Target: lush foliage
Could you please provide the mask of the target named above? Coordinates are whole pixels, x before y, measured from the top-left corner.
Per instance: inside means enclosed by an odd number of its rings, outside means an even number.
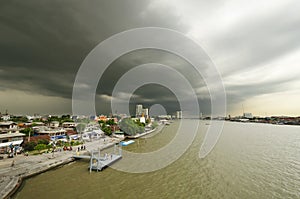
[[[113,120],[115,119],[110,119],[105,122],[107,125],[116,125],[115,121]]]
[[[158,125],[158,123],[154,121],[152,124],[152,129],[156,128]]]
[[[12,116],[10,119],[11,121],[16,122],[28,122],[28,121],[27,117],[23,116]]]
[[[38,140],[38,144],[43,144],[48,145],[49,143],[49,141],[45,139],[40,139],[42,140]]]
[[[41,139],[39,140],[36,142],[37,141],[32,141],[25,143],[25,145],[23,147],[25,151],[31,151],[40,149],[39,150],[39,151],[44,149],[51,148],[51,145],[49,145],[49,141],[45,139]]]
[[[101,130],[106,134],[104,135],[110,136],[112,133],[111,126],[117,125],[114,120],[115,119],[110,119],[106,121],[100,120],[99,123],[101,127]]]
[[[145,123],[141,123],[139,119],[137,119],[136,121],[135,119],[135,124],[139,125],[137,126],[145,127]]]
[[[52,116],[48,118],[48,122],[57,121],[61,124],[65,122],[74,122],[71,118],[70,120],[70,115],[63,115],[60,117],[56,116]]]
[[[109,125],[108,127],[104,122],[101,127],[102,131],[106,134],[104,135],[110,136],[112,133],[112,131]]]
[[[40,152],[42,150],[47,149],[47,145],[45,144],[39,144],[35,146],[34,149]]]
[[[32,142],[27,142],[26,144],[25,142],[24,149],[26,151],[33,151],[37,144],[38,143]]]
[[[144,132],[144,127],[142,126],[140,126],[134,122],[131,118],[124,118],[120,123],[120,125],[119,123],[121,129],[125,134],[130,135],[135,135],[135,134]]]
[[[33,132],[32,128],[28,127],[24,129],[19,132],[26,134],[24,135],[28,136],[30,135],[28,134],[33,135]]]
[[[147,124],[151,123],[151,119],[149,118],[146,119],[146,124]]]
[[[77,132],[82,133],[84,130],[86,126],[86,124],[84,123],[79,123],[76,127]]]

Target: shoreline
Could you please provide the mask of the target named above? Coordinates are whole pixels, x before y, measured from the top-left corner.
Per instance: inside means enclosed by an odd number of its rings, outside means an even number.
[[[139,134],[132,136],[127,136],[127,138],[132,139],[136,139],[142,137],[151,133],[155,131],[156,129],[156,128],[149,131]]]
[[[10,198],[14,196],[22,185],[24,180],[29,178],[70,163],[76,161],[72,156],[77,154],[74,146],[74,150],[70,151],[55,152],[54,157],[52,157],[52,154],[47,154],[35,155],[29,156],[19,155],[12,159],[6,159],[0,161],[0,198]],[[95,140],[91,142],[86,142],[85,145],[88,149],[83,153],[87,153],[92,150],[98,149],[103,150],[109,148],[113,146],[121,141],[120,139],[110,138],[105,138],[106,141],[102,140]],[[15,161],[15,166],[10,166],[12,161]]]
[[[141,138],[142,137],[150,134],[156,131],[161,131],[165,125],[162,124],[157,127],[151,130],[147,131],[143,133],[132,136],[126,136],[126,138],[133,139]]]
[[[54,169],[59,168],[63,166],[71,163],[77,160],[73,159],[75,158],[68,159],[62,162],[55,164],[54,164],[47,168],[43,169],[40,170],[35,172],[26,174],[22,176],[17,177],[17,176],[12,177],[14,182],[14,180],[17,180],[17,182],[15,182],[13,187],[8,187],[7,189],[11,188],[10,192],[3,196],[4,199],[12,198],[18,191],[22,186],[25,180],[43,173]],[[15,177],[16,179],[14,179]],[[1,193],[0,195],[1,197]]]
[[[58,168],[76,161],[76,159],[72,157],[76,154],[76,146],[74,146],[72,151],[55,152],[54,158],[51,153],[47,154],[33,155],[30,156],[18,155],[15,158],[11,159],[6,158],[5,160],[0,160],[0,198],[8,199],[14,197],[19,190],[22,186],[24,181],[27,179],[48,171]],[[105,140],[103,138],[89,142],[86,142],[84,145],[88,148],[82,153],[88,153],[93,150],[99,149],[102,150],[113,147],[117,143],[125,139],[123,139],[106,137]],[[138,135],[132,139],[136,139],[150,134],[156,131],[160,131],[165,126],[160,124],[157,128]],[[13,167],[10,166],[12,161],[15,161],[15,166]],[[1,164],[6,163],[5,167]]]

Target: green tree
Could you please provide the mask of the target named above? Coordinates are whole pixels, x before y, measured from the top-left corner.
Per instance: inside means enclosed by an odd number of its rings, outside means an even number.
[[[10,120],[14,122],[28,122],[28,118],[24,116],[13,116]]]
[[[47,145],[43,144],[39,144],[35,146],[34,149],[37,150],[39,151],[37,152],[39,152],[44,149],[47,149]]]
[[[62,115],[61,118],[63,120],[70,119],[70,115]]]
[[[32,120],[34,121],[32,122],[40,122],[41,120],[37,118]]]
[[[107,121],[106,120],[106,124],[111,125],[116,125],[115,121],[113,120],[115,119],[111,119]]]
[[[61,118],[59,118],[60,125],[61,124],[65,122],[74,122],[70,117],[70,115],[62,115]]]
[[[38,139],[38,144],[43,144],[48,145],[49,143],[49,141],[45,139],[40,139],[39,141]]]
[[[152,129],[156,128],[158,125],[158,123],[154,121],[151,126],[152,126]]]
[[[123,132],[128,135],[137,135],[135,134],[140,133],[144,132],[144,127],[140,126],[134,122],[131,118],[126,118],[122,119],[120,123],[120,127]]]
[[[110,126],[108,126],[104,124],[103,124],[101,128],[102,130],[105,134],[105,135],[110,136],[112,133]]]
[[[102,120],[99,120],[98,122],[100,125],[106,122]]]
[[[33,135],[33,129],[29,127],[25,127],[27,128],[20,130],[20,132],[26,134],[24,135],[28,136],[30,135],[28,134]]]
[[[77,132],[82,133],[84,130],[86,126],[87,125],[83,123],[79,123],[76,127]]]
[[[145,127],[145,123],[141,123],[139,119],[135,120],[135,122],[138,126]]]
[[[149,118],[147,119],[146,120],[146,124],[147,124],[151,123],[151,119]]]
[[[79,123],[76,127],[77,133],[81,134],[80,135],[80,139],[82,140],[82,133],[84,130],[86,126],[86,124],[84,123]]]
[[[34,142],[27,142],[24,146],[24,150],[27,151],[33,151],[35,147],[37,144]]]
[[[48,118],[49,123],[50,122],[55,121],[60,121],[59,117],[57,116],[52,116]]]

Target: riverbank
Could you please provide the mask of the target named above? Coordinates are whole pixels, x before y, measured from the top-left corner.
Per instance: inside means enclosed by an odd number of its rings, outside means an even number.
[[[133,136],[127,136],[127,138],[132,139],[136,139],[142,137],[151,133],[155,131],[157,129],[152,129],[152,130],[144,132],[145,133],[141,133]]]
[[[10,159],[6,158],[0,161],[0,198],[10,198],[13,194],[20,186],[22,184],[22,180],[27,178],[44,172],[49,170],[74,161],[73,157],[76,153],[77,146],[71,151],[67,151],[55,152],[54,155],[49,153],[47,154],[35,155],[29,156],[19,155],[14,158]],[[120,142],[121,140],[114,138],[106,137],[105,139],[94,140],[94,141],[85,143],[86,149],[85,151],[81,151],[80,153],[88,153],[93,150],[100,149],[100,150],[111,147],[116,143]]]
[[[143,137],[152,133],[156,131],[157,132],[162,130],[162,129],[165,125],[162,124],[160,125],[156,128],[149,131],[147,131],[143,133],[132,136],[127,136],[127,138],[132,139],[136,139],[142,137]]]

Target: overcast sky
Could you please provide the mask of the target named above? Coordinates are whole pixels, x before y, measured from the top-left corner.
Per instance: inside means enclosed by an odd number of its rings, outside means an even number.
[[[134,28],[149,27],[161,27],[176,30],[193,39],[203,48],[219,70],[226,90],[227,98],[227,114],[236,115],[241,115],[244,107],[244,112],[251,112],[255,115],[300,115],[300,38],[300,2],[296,0],[267,0],[254,2],[241,0],[214,0],[210,1],[194,0],[154,0],[144,1],[138,0],[106,1],[92,0],[69,0],[65,1],[47,0],[35,0],[17,1],[0,1],[0,112],[8,111],[14,114],[55,114],[72,113],[72,106],[71,102],[73,86],[78,69],[89,52],[102,41],[117,33]],[[204,114],[210,114],[210,104],[209,95],[202,79],[193,73],[188,63],[177,56],[170,53],[153,50],[140,50],[122,56],[112,63],[101,79],[97,90],[96,101],[97,113],[109,113],[112,90],[118,79],[128,70],[138,65],[153,62],[165,64],[176,69],[188,78],[197,94],[201,110]],[[178,101],[172,92],[166,88],[155,85],[149,85],[139,88],[132,96],[131,104],[141,103],[148,107],[157,104],[161,104],[171,113],[178,109]]]

